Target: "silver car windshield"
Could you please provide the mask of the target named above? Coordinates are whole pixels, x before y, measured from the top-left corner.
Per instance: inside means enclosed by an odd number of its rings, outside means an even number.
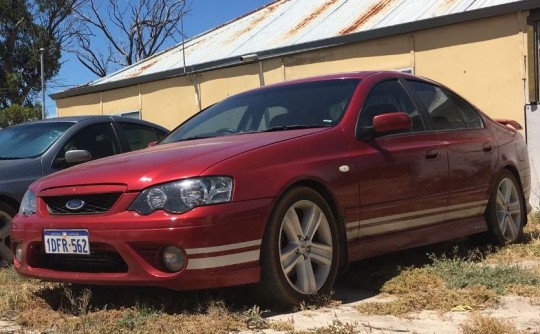
[[[296,129],[318,127],[331,127],[337,124],[343,116],[353,94],[360,81],[359,79],[334,79],[314,82],[306,82],[272,87],[233,96],[200,112],[173,131],[159,143],[166,143],[187,140],[230,135],[274,131],[282,131]]]
[[[58,122],[48,123],[34,123],[18,125],[0,130],[0,160],[19,159],[34,157],[42,154],[69,128],[76,123],[64,122]]]

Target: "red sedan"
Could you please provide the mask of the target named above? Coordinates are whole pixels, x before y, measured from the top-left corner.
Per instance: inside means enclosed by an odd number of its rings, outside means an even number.
[[[325,76],[268,86],[233,96],[200,112],[173,131],[153,148],[83,164],[41,179],[31,185],[13,222],[12,241],[15,268],[20,274],[46,280],[90,284],[158,286],[176,289],[199,289],[258,283],[263,297],[286,303],[297,303],[312,294],[330,292],[339,267],[356,260],[393,251],[479,233],[488,233],[497,244],[516,242],[521,239],[529,210],[530,176],[527,148],[516,122],[506,120],[494,121],[445,86],[422,78],[395,72],[363,72]]]

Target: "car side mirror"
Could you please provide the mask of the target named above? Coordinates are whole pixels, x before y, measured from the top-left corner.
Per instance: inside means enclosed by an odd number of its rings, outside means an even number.
[[[65,162],[70,165],[75,164],[83,163],[91,160],[92,158],[91,154],[89,151],[85,150],[70,150],[65,153]]]
[[[152,141],[147,144],[147,148],[149,148],[154,146],[158,143],[157,139],[156,141]]]
[[[362,140],[371,140],[379,135],[408,130],[412,129],[412,121],[410,117],[407,113],[401,112],[393,112],[391,113],[381,114],[374,117],[372,126],[365,126],[357,128],[357,139]]]
[[[395,112],[393,113],[383,114],[375,116],[373,120],[373,128],[376,133],[381,133],[396,132],[400,131],[409,130],[412,128],[412,121],[409,115],[403,112]]]

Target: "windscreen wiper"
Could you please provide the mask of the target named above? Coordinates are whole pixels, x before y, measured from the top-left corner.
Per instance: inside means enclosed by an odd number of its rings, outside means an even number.
[[[185,138],[181,139],[175,142],[187,141],[199,139],[203,139],[207,138],[216,137],[213,135],[194,135],[196,136],[192,136]]]
[[[275,126],[262,131],[263,132],[283,131],[286,130],[305,129],[313,128],[317,128],[330,127],[327,125],[322,125],[318,124],[320,125],[293,125],[279,126]]]

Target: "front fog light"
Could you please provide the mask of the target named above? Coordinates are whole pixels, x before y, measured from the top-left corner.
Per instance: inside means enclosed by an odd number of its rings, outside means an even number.
[[[172,272],[176,272],[180,271],[183,267],[185,262],[184,254],[179,248],[175,246],[169,245],[164,248],[162,252],[162,262],[166,269]]]
[[[23,256],[23,244],[21,243],[16,243],[15,248],[15,256],[18,262],[22,262]]]

